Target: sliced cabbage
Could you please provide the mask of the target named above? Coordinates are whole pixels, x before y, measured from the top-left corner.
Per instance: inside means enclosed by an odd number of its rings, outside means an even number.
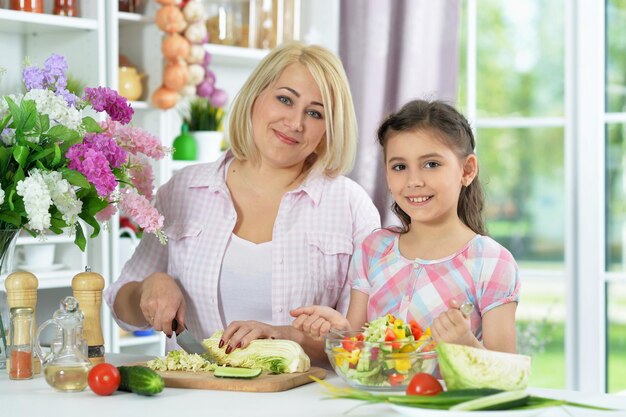
[[[229,354],[225,353],[225,346],[219,349],[219,343],[223,331],[217,331],[209,339],[204,339],[202,343],[212,354],[218,365],[226,365],[235,367],[252,368],[260,368],[271,373],[279,374],[284,373],[304,372],[310,369],[310,359],[299,344],[290,340],[268,339],[259,339],[252,341],[245,349],[235,349]]]
[[[531,369],[531,357],[524,355],[493,351],[454,344],[440,342],[437,346],[438,360],[441,374],[448,389],[483,388],[490,388],[506,390],[521,390],[526,389]]]
[[[147,362],[148,367],[156,371],[180,371],[203,372],[213,371],[216,369],[217,365],[210,362],[203,358],[201,355],[188,353],[182,350],[175,350],[169,352],[164,358],[156,358]]]

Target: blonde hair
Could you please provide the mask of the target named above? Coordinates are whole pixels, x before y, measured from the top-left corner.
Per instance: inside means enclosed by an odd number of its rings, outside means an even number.
[[[324,47],[313,45],[308,46],[298,42],[290,42],[274,49],[256,67],[234,99],[229,120],[229,134],[232,151],[238,160],[247,160],[257,163],[259,159],[259,153],[253,140],[252,111],[254,103],[260,94],[278,78],[286,67],[293,64],[302,64],[308,69],[321,92],[325,115],[326,129],[325,137],[315,151],[315,158],[310,158],[309,165],[305,167],[305,171],[319,170],[329,177],[334,177],[349,172],[353,166],[355,158],[357,141],[357,123],[348,81],[341,62],[336,55]]]

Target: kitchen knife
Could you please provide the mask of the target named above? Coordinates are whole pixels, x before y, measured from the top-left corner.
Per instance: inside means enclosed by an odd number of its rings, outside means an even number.
[[[185,327],[182,332],[176,335],[176,343],[184,350],[188,353],[194,353],[199,354],[211,362],[216,363],[217,362],[214,356],[210,351],[205,348],[203,344],[196,339]],[[172,324],[172,328],[175,332],[178,328],[178,324],[176,320],[173,320]]]

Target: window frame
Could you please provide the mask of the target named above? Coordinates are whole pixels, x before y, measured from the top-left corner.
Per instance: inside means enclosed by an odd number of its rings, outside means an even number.
[[[492,118],[477,118],[477,98],[477,26],[478,0],[467,0],[466,74],[467,92],[465,107],[467,117],[475,128],[563,127],[564,132],[565,194],[566,206],[571,208],[565,215],[565,263],[563,272],[520,269],[521,281],[541,275],[558,276],[566,282],[565,363],[567,388],[592,392],[607,392],[607,371],[606,338],[607,312],[605,287],[608,282],[626,282],[623,274],[606,272],[605,263],[605,219],[605,122],[610,121],[626,121],[626,114],[605,114],[605,3],[580,0],[565,0],[564,117]]]

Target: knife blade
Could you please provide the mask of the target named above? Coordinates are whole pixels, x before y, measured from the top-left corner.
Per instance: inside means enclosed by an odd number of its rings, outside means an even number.
[[[216,363],[217,362],[212,352],[206,349],[204,345],[199,341],[185,328],[184,328],[182,332],[176,335],[176,343],[184,350],[188,353],[192,353],[199,354],[211,362]],[[173,320],[172,324],[172,328],[175,332],[178,328],[178,324],[176,320]]]

